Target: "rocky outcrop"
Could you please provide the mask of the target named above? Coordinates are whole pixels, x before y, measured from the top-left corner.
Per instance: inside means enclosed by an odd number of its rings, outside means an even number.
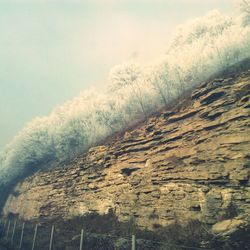
[[[209,224],[215,224],[214,230],[223,230],[234,222],[249,221],[250,209],[250,185],[249,181],[250,157],[250,70],[240,75],[225,79],[216,79],[200,86],[192,93],[191,99],[178,110],[164,112],[157,116],[149,119],[146,123],[131,131],[109,144],[91,148],[87,154],[76,159],[67,166],[63,166],[46,172],[40,172],[26,179],[17,185],[14,193],[10,195],[4,209],[4,214],[14,213],[25,219],[42,218],[47,218],[59,216],[66,218],[91,212],[96,212],[102,214],[107,213],[109,209],[113,209],[120,220],[135,218],[138,225],[152,229],[160,225],[165,226],[176,220],[198,219]],[[215,225],[219,221],[225,221],[222,225]]]
[[[225,233],[227,234],[231,234],[238,230],[239,230],[240,227],[244,227],[246,223],[245,221],[238,219],[228,219],[217,223],[212,226],[212,232],[217,234],[221,234]]]

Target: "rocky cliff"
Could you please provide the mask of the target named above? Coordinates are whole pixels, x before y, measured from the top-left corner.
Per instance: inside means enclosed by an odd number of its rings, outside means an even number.
[[[4,208],[4,214],[14,213],[27,220],[35,218],[49,218],[59,216],[67,218],[77,215],[82,215],[88,212],[106,213],[112,208],[121,221],[127,220],[133,217],[138,225],[151,229],[155,228],[160,225],[165,226],[179,219],[183,220],[198,219],[209,224],[214,224],[214,231],[227,229],[233,221],[236,226],[249,222],[250,208],[250,185],[249,181],[250,167],[250,70],[232,77],[210,81],[196,88],[191,95],[185,102],[173,111],[166,111],[150,119],[145,123],[106,145],[91,148],[87,154],[76,159],[67,166],[62,166],[46,172],[37,173],[17,185],[13,194],[9,196]],[[230,219],[221,224],[224,219]]]

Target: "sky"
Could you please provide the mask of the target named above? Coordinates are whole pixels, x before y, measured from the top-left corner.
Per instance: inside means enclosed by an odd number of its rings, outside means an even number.
[[[34,117],[47,115],[56,107],[76,96],[83,90],[91,86],[96,85],[101,88],[106,82],[110,68],[115,65],[133,59],[142,62],[150,62],[165,52],[168,41],[178,25],[189,19],[201,16],[214,9],[231,14],[234,10],[234,0],[0,0],[0,150]]]

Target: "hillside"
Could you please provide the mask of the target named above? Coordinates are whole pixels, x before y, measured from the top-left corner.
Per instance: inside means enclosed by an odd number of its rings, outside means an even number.
[[[250,152],[250,122],[249,118],[250,98],[250,69],[240,74],[225,78],[215,79],[197,87],[179,108],[174,111],[166,111],[147,120],[145,124],[125,133],[122,137],[105,145],[91,148],[86,155],[77,158],[66,166],[60,167],[47,171],[37,173],[18,184],[6,203],[3,210],[4,215],[15,214],[24,220],[62,218],[66,219],[92,212],[106,215],[111,208],[120,221],[126,221],[135,218],[136,224],[143,228],[155,230],[162,226],[166,226],[178,220],[182,222],[197,219],[212,226],[214,233],[224,233],[228,231],[234,231],[239,227],[249,225],[250,219],[250,186],[249,180]]]

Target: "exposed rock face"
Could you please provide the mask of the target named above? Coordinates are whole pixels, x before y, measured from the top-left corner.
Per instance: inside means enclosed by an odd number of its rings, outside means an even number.
[[[46,172],[42,172],[26,179],[16,187],[15,193],[10,196],[4,208],[4,214],[14,213],[25,219],[60,216],[65,218],[90,212],[107,213],[111,207],[121,220],[127,220],[133,216],[141,227],[153,228],[159,225],[168,225],[176,219],[182,220],[197,219],[210,224],[214,224],[221,220],[236,217],[238,221],[249,221],[250,209],[250,185],[249,180],[250,170],[250,70],[238,76],[228,79],[218,79],[202,85],[193,92],[191,99],[182,110],[175,112],[166,112],[154,118],[149,119],[147,123],[136,129],[127,133],[120,139],[115,141],[112,145],[100,146],[93,148],[84,156],[77,159],[67,168],[59,168]],[[224,230],[232,221],[227,224],[215,226],[215,230]]]

